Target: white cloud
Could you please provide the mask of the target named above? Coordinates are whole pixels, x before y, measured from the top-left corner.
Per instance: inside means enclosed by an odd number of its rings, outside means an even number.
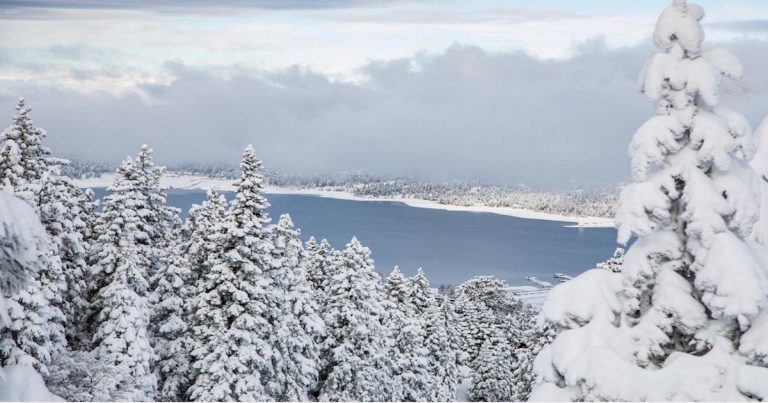
[[[302,173],[358,169],[376,173],[415,174],[439,178],[475,178],[516,183],[559,184],[570,182],[613,182],[623,180],[627,171],[626,148],[633,131],[653,112],[650,103],[635,91],[635,76],[653,50],[650,46],[610,49],[598,40],[581,45],[573,58],[545,61],[520,53],[491,53],[474,46],[453,46],[443,52],[418,55],[410,58],[369,63],[358,73],[366,79],[363,84],[334,80],[325,75],[299,68],[271,71],[242,70],[228,78],[176,63],[165,68],[176,78],[169,84],[141,86],[153,103],[134,95],[86,94],[23,82],[4,83],[11,93],[0,99],[0,107],[9,118],[14,99],[10,95],[24,95],[35,108],[34,118],[49,131],[51,146],[62,154],[117,161],[144,142],[152,144],[162,162],[235,162],[243,145],[253,142],[270,168]],[[766,113],[768,89],[760,76],[768,65],[768,43],[744,42],[730,46],[745,61],[748,92],[732,91],[726,102],[745,112],[754,123]]]
[[[653,109],[635,90],[635,76],[653,50],[648,39],[654,17],[629,13],[576,13],[566,10],[483,7],[439,9],[434,3],[399,2],[376,8],[303,9],[298,2],[293,10],[237,8],[238,13],[179,13],[162,10],[65,8],[50,11],[44,19],[5,19],[0,26],[0,117],[10,117],[15,96],[26,96],[35,108],[35,119],[50,131],[52,147],[64,154],[117,161],[145,141],[153,145],[165,162],[235,162],[244,143],[253,142],[271,168],[304,173],[356,169],[381,173],[416,174],[444,178],[459,177],[530,183],[599,182],[623,180],[626,172],[626,147],[633,132]],[[762,75],[768,66],[766,42],[746,39],[740,31],[721,20],[711,36],[736,38],[732,44],[748,70],[745,85],[728,87],[726,99],[756,122],[767,112],[768,88]],[[753,35],[763,39],[765,31]]]

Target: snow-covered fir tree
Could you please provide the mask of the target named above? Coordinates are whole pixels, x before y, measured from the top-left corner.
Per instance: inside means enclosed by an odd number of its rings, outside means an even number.
[[[482,302],[466,299],[460,299],[457,303],[457,323],[456,327],[458,332],[461,348],[466,355],[466,364],[471,367],[478,355],[482,345],[491,335],[497,331],[497,318],[493,311]]]
[[[419,268],[416,275],[409,280],[411,291],[411,299],[414,309],[415,314],[418,316],[423,316],[435,307],[436,303],[435,298],[435,292],[430,287],[429,282],[421,267]]]
[[[703,51],[702,7],[676,0],[660,16],[653,37],[661,50],[646,66],[639,80],[643,93],[656,102],[656,115],[640,127],[630,145],[634,183],[623,189],[616,218],[620,242],[626,244],[632,235],[638,238],[626,254],[621,273],[593,269],[553,289],[542,310],[544,319],[560,329],[553,343],[538,354],[535,365],[541,382],[532,393],[532,399],[609,400],[768,400],[768,347],[764,341],[768,326],[768,254],[763,246],[748,240],[758,215],[755,175],[747,161],[752,153],[750,130],[745,118],[733,111],[718,105],[718,76],[740,77],[742,66],[731,53],[721,48]]]
[[[39,204],[36,200],[43,185],[43,179],[50,171],[48,162],[51,152],[42,143],[47,134],[43,129],[36,126],[30,116],[31,109],[22,97],[17,103],[11,126],[5,129],[0,136],[0,179],[3,186],[11,186],[14,190],[15,196],[27,201],[31,205],[37,208]]]
[[[174,237],[172,228],[177,217],[176,209],[167,206],[165,191],[159,183],[165,168],[155,165],[152,157],[153,151],[148,145],[144,144],[135,158],[134,167],[136,174],[133,202],[137,210],[141,212],[141,220],[137,222],[136,244],[140,247],[140,253],[144,254],[150,265],[148,269],[148,275],[151,283],[152,289],[156,288],[155,280],[159,278],[156,273],[163,270],[162,266],[166,264],[166,254],[169,249],[169,243]],[[151,297],[155,299],[154,293]]]
[[[195,295],[196,289],[194,278],[189,262],[181,253],[175,240],[170,240],[160,272],[156,273],[159,278],[154,281],[156,285],[157,304],[154,308],[152,319],[153,346],[158,356],[155,365],[159,379],[157,399],[164,401],[184,401],[191,379],[189,355],[195,345],[189,328],[190,306],[187,301]]]
[[[459,366],[462,361],[458,335],[456,331],[456,320],[453,305],[448,298],[444,298],[440,306],[435,305],[427,313],[426,319],[427,323],[426,327],[427,337],[425,342],[427,350],[427,359],[431,381],[431,385],[427,397],[428,401],[446,402],[455,400],[460,377]]]
[[[330,261],[330,255],[332,251],[330,243],[325,238],[318,244],[314,237],[310,237],[306,244],[305,249],[307,254],[305,267],[306,265],[307,278],[318,299],[318,303],[322,305],[323,298],[326,293],[326,289],[329,285],[330,278],[332,277],[332,267]]]
[[[417,313],[417,307],[413,298],[413,286],[411,280],[405,278],[397,266],[386,280],[385,288],[388,298],[386,323],[389,330],[389,335],[391,344],[389,353],[392,367],[392,401],[426,401],[433,383],[427,360],[428,356],[428,350],[426,346],[426,328],[422,315]]]
[[[274,356],[277,360],[273,363],[277,388],[274,398],[281,401],[306,401],[318,380],[320,355],[318,342],[324,334],[324,324],[318,313],[318,308],[303,265],[304,253],[299,230],[295,229],[289,214],[284,214],[280,218],[274,230],[273,268],[270,272],[270,276],[273,280],[273,292],[283,295],[282,306],[278,312],[280,316],[273,319],[277,324],[277,329],[272,335],[271,343],[280,354]]]
[[[464,300],[471,301],[478,301],[482,302],[490,309],[494,312],[499,313],[509,310],[509,305],[513,303],[509,297],[508,288],[504,281],[490,276],[476,276],[457,287],[457,303]]]
[[[41,268],[27,284],[26,288],[11,296],[8,301],[12,322],[0,335],[0,360],[4,365],[21,364],[31,364],[45,377],[52,356],[62,352],[66,346],[65,331],[65,299],[67,291],[67,282],[62,265],[61,248],[64,241],[62,233],[72,228],[73,224],[65,215],[55,196],[62,189],[51,189],[50,185],[61,180],[49,163],[50,150],[41,144],[46,135],[44,130],[35,126],[29,114],[31,110],[21,98],[17,105],[12,124],[0,134],[0,182],[35,209],[49,233],[54,236],[51,245],[41,257]],[[76,249],[83,245],[72,245]],[[57,195],[64,198],[69,195]]]
[[[486,339],[497,332],[504,314],[509,311],[509,301],[506,290],[506,286],[503,281],[488,276],[478,276],[464,283],[458,287],[458,295],[456,301],[457,322],[456,326],[462,351],[466,353],[467,363],[470,367],[478,355],[482,346]]]
[[[334,270],[328,289],[324,319],[326,326],[327,336],[322,345],[320,401],[388,401],[391,397],[391,365],[388,358],[388,333],[383,321],[386,313],[383,301],[385,294],[382,289],[379,276],[375,272],[369,249],[361,245],[357,239],[353,238],[343,251],[335,251],[331,257]]]
[[[392,315],[401,317],[407,314],[412,315],[415,310],[411,297],[412,289],[407,278],[403,274],[399,267],[395,265],[395,267],[386,280],[384,289],[387,295],[389,303],[395,308],[397,308]]]
[[[469,400],[479,402],[497,402],[512,401],[514,387],[512,366],[513,358],[507,338],[496,333],[484,341],[475,364],[475,368],[469,393]]]
[[[269,343],[275,328],[270,319],[276,317],[275,310],[280,308],[280,296],[272,293],[273,282],[265,272],[272,266],[271,255],[273,247],[267,228],[270,219],[266,211],[269,205],[262,193],[264,185],[263,168],[252,147],[248,146],[244,151],[241,163],[241,176],[235,185],[236,195],[226,214],[221,242],[212,256],[211,269],[199,282],[199,287],[195,301],[195,324],[194,335],[196,347],[192,354],[195,379],[189,391],[190,399],[199,401],[272,400],[278,397],[268,394],[277,388],[272,378],[275,373],[274,362],[278,359],[272,355],[280,353]],[[266,385],[267,380],[274,384]]]
[[[133,160],[128,157],[118,169],[113,185],[107,189],[111,192],[104,200],[104,210],[97,222],[96,231],[99,235],[92,245],[92,268],[96,281],[91,301],[93,312],[93,349],[99,359],[123,369],[136,380],[137,388],[141,395],[135,396],[135,400],[151,400],[155,398],[157,381],[152,369],[156,355],[150,343],[149,328],[151,314],[149,273],[151,264],[146,253],[142,253],[142,245],[138,245],[138,240],[144,238],[140,229],[145,211],[141,202],[141,173],[136,167]]]
[[[187,220],[182,230],[182,254],[189,260],[195,279],[202,278],[209,270],[210,257],[215,252],[220,240],[222,227],[226,211],[226,199],[224,195],[220,195],[215,189],[209,189],[206,194],[206,200],[200,205],[195,205],[190,209]]]
[[[63,312],[65,320],[63,325],[66,333],[67,343],[71,349],[77,349],[89,344],[88,335],[85,331],[86,314],[90,310],[87,298],[89,273],[86,234],[92,228],[95,217],[92,199],[72,183],[70,179],[60,175],[60,166],[66,164],[66,161],[56,161],[56,164],[51,164],[49,174],[45,176],[39,199],[40,203],[39,214],[55,246],[55,253],[61,263],[61,268],[64,284],[59,287],[61,296],[58,304]]]

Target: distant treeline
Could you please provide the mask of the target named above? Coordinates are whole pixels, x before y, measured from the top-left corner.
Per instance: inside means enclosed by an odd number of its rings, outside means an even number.
[[[537,189],[522,185],[511,186],[482,184],[457,181],[428,181],[410,177],[389,178],[358,172],[344,172],[336,174],[304,176],[267,172],[266,177],[268,184],[273,186],[340,191],[345,191],[361,197],[410,198],[432,201],[442,204],[464,206],[479,205],[491,207],[507,207],[527,209],[540,212],[572,216],[612,217],[619,193],[618,186],[610,186],[586,188],[574,188],[559,190]],[[205,165],[181,164],[167,167],[169,172],[199,175],[223,179],[236,179],[239,174],[239,168],[231,165]],[[114,172],[116,167],[108,164],[74,160],[65,169],[68,176],[75,178],[97,177],[103,174]]]

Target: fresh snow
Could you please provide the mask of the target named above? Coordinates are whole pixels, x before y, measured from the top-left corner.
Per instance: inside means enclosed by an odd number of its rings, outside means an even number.
[[[376,201],[399,202],[411,207],[453,211],[484,213],[488,213],[519,218],[573,223],[565,226],[571,228],[610,228],[614,227],[613,219],[604,217],[577,217],[547,213],[526,209],[507,207],[494,207],[481,205],[463,206],[442,204],[434,201],[402,197],[368,197],[358,196],[346,191],[267,186],[263,192],[270,194],[283,194],[306,195],[353,201]],[[166,173],[161,180],[161,187],[168,189],[201,189],[206,190],[213,189],[230,192],[235,190],[234,180],[206,177],[206,176]],[[73,180],[76,185],[85,188],[95,188],[108,187],[114,179],[114,174],[105,174],[99,177],[86,178]]]
[[[0,401],[30,401],[34,402],[39,401],[65,401],[50,392],[46,386],[42,378],[32,367],[24,365],[12,365],[14,366],[0,367]]]
[[[737,79],[741,74],[741,64],[723,48],[702,54],[703,31],[700,22],[705,13],[699,6],[675,0],[658,19],[654,40],[663,51],[652,57],[640,77],[641,91],[656,103],[656,113],[636,131],[630,146],[633,183],[624,187],[617,210],[618,241],[625,245],[633,236],[636,240],[625,254],[618,250],[609,261],[553,288],[541,311],[541,322],[559,330],[555,340],[538,354],[534,366],[538,381],[530,400],[620,401],[768,400],[768,353],[765,342],[768,331],[768,276],[765,246],[750,240],[759,211],[758,177],[747,163],[754,153],[751,130],[744,116],[717,105],[720,75]]]

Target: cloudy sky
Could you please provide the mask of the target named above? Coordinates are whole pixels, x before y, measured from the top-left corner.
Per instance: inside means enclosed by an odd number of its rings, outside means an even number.
[[[154,147],[160,163],[236,163],[243,145],[253,143],[270,169],[302,174],[357,170],[381,174],[413,174],[428,178],[463,179],[548,186],[613,183],[627,178],[626,147],[635,129],[652,113],[652,106],[636,90],[635,80],[646,59],[655,51],[649,39],[657,16],[670,0],[503,0],[216,0],[0,0],[0,125],[9,125],[14,100],[23,95],[34,108],[35,121],[49,131],[49,144],[58,155],[115,163],[147,142]],[[703,0],[708,46],[726,46],[742,59],[746,69],[744,81],[726,84],[723,102],[743,112],[756,126],[768,112],[768,2],[761,0]]]

